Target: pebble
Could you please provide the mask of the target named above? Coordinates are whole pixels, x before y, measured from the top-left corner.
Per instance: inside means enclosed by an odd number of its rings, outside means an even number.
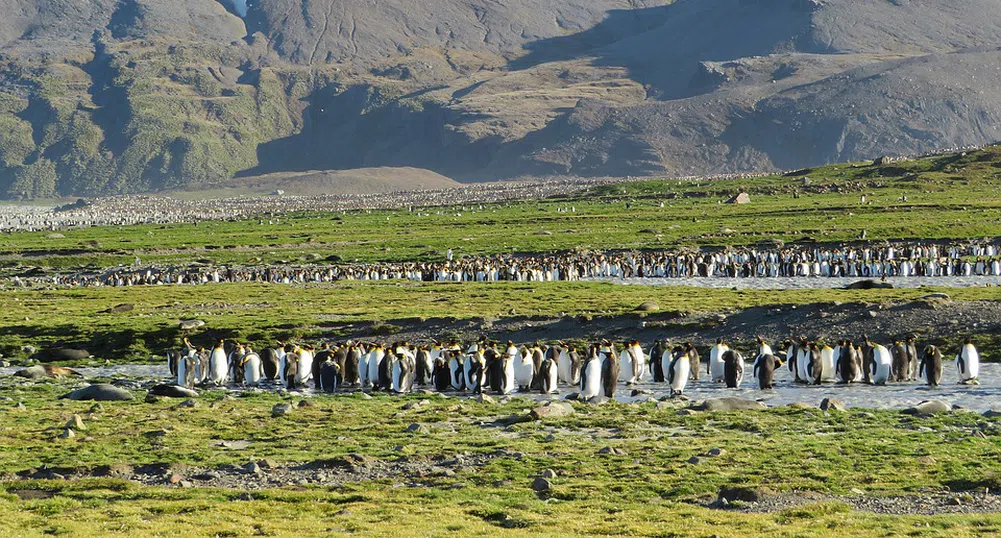
[[[187,399],[177,404],[177,408],[198,408],[200,404],[196,400],[192,399]]]
[[[262,470],[259,464],[255,462],[250,462],[243,466],[243,471],[248,474],[261,474]]]
[[[72,438],[76,437],[76,436],[75,432],[71,429],[70,428],[66,428],[59,436],[61,438],[65,439]]]
[[[424,434],[429,433],[428,428],[422,424],[417,423],[413,423],[408,425],[406,429],[407,433],[419,433]]]
[[[546,492],[550,490],[552,486],[549,480],[545,478],[539,477],[534,480],[532,484],[532,488],[537,492]]]
[[[290,414],[292,410],[292,405],[285,403],[280,403],[273,406],[271,412],[271,417],[275,418],[283,416]]]
[[[557,477],[557,473],[553,470],[551,469],[547,469],[542,472],[541,477],[547,479],[554,479]]]
[[[84,424],[81,417],[77,414],[73,414],[71,418],[66,424],[65,428],[80,431],[84,431],[88,429]]]

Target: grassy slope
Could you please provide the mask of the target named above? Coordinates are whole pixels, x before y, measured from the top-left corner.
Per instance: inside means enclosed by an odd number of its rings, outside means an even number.
[[[454,477],[428,476],[428,488],[391,487],[393,480],[344,484],[341,488],[287,488],[254,493],[255,501],[236,501],[239,491],[146,488],[120,481],[4,483],[0,506],[6,515],[0,525],[12,534],[39,532],[90,535],[189,531],[200,536],[288,535],[343,531],[392,537],[418,528],[423,536],[450,533],[494,534],[507,525],[509,535],[622,535],[697,536],[740,534],[760,536],[878,536],[908,534],[915,536],[962,536],[1001,531],[1001,516],[880,517],[854,513],[841,503],[825,503],[761,516],[713,511],[686,504],[710,500],[726,485],[844,494],[854,487],[881,495],[996,487],[1001,465],[997,420],[964,413],[921,420],[882,410],[865,416],[784,409],[761,412],[678,416],[671,410],[657,410],[652,404],[581,407],[573,418],[486,429],[477,423],[524,410],[531,405],[516,399],[506,404],[481,404],[433,398],[431,404],[415,410],[401,410],[410,398],[336,396],[317,398],[317,407],[297,409],[291,417],[271,419],[268,411],[281,397],[273,393],[228,401],[210,393],[198,409],[173,410],[170,403],[105,403],[103,412],[86,414],[89,402],[55,402],[52,397],[65,389],[62,385],[46,383],[9,392],[28,406],[27,412],[5,412],[10,427],[0,432],[3,450],[0,472],[12,472],[43,464],[86,469],[113,463],[180,463],[208,467],[269,457],[281,462],[297,462],[356,453],[379,459],[470,453],[521,452],[524,457],[501,456],[480,469],[460,470]],[[72,413],[82,413],[92,441],[52,439],[59,432],[46,427],[64,423]],[[544,468],[558,471],[551,500],[539,500],[528,485]],[[37,488],[58,492],[51,500],[18,501],[10,491]],[[249,439],[254,444],[243,452],[222,451],[209,445],[219,440]],[[692,465],[686,460],[717,446],[727,453]],[[431,424],[431,433],[418,435],[403,433],[410,422]],[[603,445],[623,448],[625,456],[597,455]],[[164,438],[143,437],[142,432],[165,427],[171,430]],[[282,514],[296,519],[294,525],[283,521]],[[557,441],[544,440],[553,431]],[[984,430],[986,438],[970,435]]]
[[[842,164],[787,176],[701,181],[655,180],[602,187],[571,199],[431,210],[426,217],[404,211],[360,211],[338,214],[297,215],[282,219],[280,224],[260,224],[258,219],[233,222],[96,228],[66,231],[63,239],[49,239],[45,233],[0,235],[0,251],[31,256],[24,264],[68,268],[94,264],[107,267],[132,262],[135,253],[145,262],[186,263],[194,257],[224,263],[296,261],[308,254],[363,261],[440,260],[449,247],[461,255],[537,252],[572,249],[632,249],[695,246],[751,245],[762,239],[832,242],[854,240],[865,229],[869,239],[962,239],[1001,235],[1001,200],[996,195],[1001,182],[1001,146],[964,155],[944,156],[880,166]],[[753,197],[750,205],[718,204],[744,187]],[[577,212],[560,214],[557,209],[574,206]],[[867,205],[860,204],[861,193],[867,194]],[[7,266],[17,265],[17,260],[7,260]],[[537,234],[543,229],[553,235]]]
[[[915,299],[938,288],[881,290],[791,290],[787,291],[706,289],[671,287],[622,286],[606,283],[503,283],[481,284],[354,282],[328,285],[225,284],[196,287],[184,286],[7,292],[0,295],[0,349],[7,356],[18,356],[22,345],[41,346],[61,340],[88,349],[100,359],[141,360],[179,344],[178,320],[196,318],[206,322],[206,328],[198,330],[196,341],[208,342],[223,336],[264,344],[276,339],[336,337],[339,324],[364,321],[383,321],[401,325],[419,318],[500,319],[508,316],[512,306],[520,316],[601,315],[615,316],[630,314],[640,303],[653,299],[666,312],[713,312],[767,305],[840,303],[875,303]],[[956,300],[1001,300],[1001,288],[963,288],[946,290]],[[133,303],[136,310],[118,314],[98,313],[120,303]],[[984,345],[985,358],[995,357],[990,347]]]

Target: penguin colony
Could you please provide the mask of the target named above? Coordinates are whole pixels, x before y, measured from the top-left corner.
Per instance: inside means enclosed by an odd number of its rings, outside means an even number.
[[[330,393],[348,389],[375,390],[406,394],[416,387],[430,387],[438,391],[508,394],[517,392],[558,393],[560,385],[579,391],[580,399],[612,398],[620,381],[627,386],[646,381],[669,384],[671,395],[682,395],[689,381],[699,381],[703,368],[710,382],[738,389],[745,379],[745,357],[720,339],[709,348],[706,365],[692,342],[673,345],[667,340],[654,342],[647,353],[636,339],[616,345],[606,340],[581,347],[565,343],[521,345],[482,341],[463,347],[458,341],[415,346],[403,341],[389,345],[365,342],[325,343],[318,347],[285,343],[257,352],[249,345],[219,340],[211,350],[196,347],[186,338],[182,350],[167,352],[168,366],[178,385],[186,387],[233,384],[252,386],[277,383],[289,390],[308,387]],[[776,373],[785,364],[796,383],[819,385],[823,383],[862,383],[876,385],[922,380],[931,387],[943,382],[943,352],[931,344],[919,350],[913,337],[895,341],[888,347],[863,337],[860,344],[844,339],[834,346],[822,345],[802,337],[783,342],[783,351],[776,352],[759,336],[749,374],[761,390],[774,389]],[[959,384],[979,384],[979,352],[968,338],[955,357]]]

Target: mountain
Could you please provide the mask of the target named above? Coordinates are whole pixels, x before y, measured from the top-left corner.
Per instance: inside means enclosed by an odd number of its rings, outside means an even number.
[[[336,192],[345,184],[298,172],[392,167],[416,167],[462,181],[554,176],[684,175],[783,169],[995,142],[1001,138],[1001,13],[995,0],[676,0],[421,0],[158,0],[0,0],[0,147],[0,197],[17,198],[223,188],[235,177],[279,174],[317,181],[314,190]]]

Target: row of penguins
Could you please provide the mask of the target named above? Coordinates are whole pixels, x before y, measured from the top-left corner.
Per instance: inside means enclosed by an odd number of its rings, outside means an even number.
[[[195,347],[186,338],[182,350],[167,352],[168,366],[179,387],[220,386],[230,383],[254,387],[268,381],[292,390],[312,384],[317,391],[332,392],[349,388],[407,393],[416,386],[433,388],[438,391],[465,391],[478,394],[488,391],[503,394],[518,392],[557,393],[560,385],[580,388],[580,398],[613,397],[618,382],[632,385],[649,380],[670,385],[671,395],[682,395],[689,380],[699,380],[703,362],[693,343],[672,345],[666,340],[656,342],[646,354],[638,340],[624,342],[621,348],[606,340],[582,347],[564,344],[520,346],[510,342],[505,346],[484,340],[463,349],[458,341],[415,347],[404,341],[390,345],[356,342],[313,346],[280,343],[259,353],[249,345],[220,341],[210,350]],[[935,345],[926,345],[919,355],[913,336],[884,347],[864,336],[861,346],[845,339],[833,347],[812,342],[803,337],[784,342],[784,353],[775,353],[761,337],[757,337],[758,350],[752,362],[752,375],[761,390],[774,389],[776,372],[786,363],[795,383],[863,383],[875,385],[924,379],[929,386],[939,386],[943,376],[943,354]],[[722,383],[729,388],[739,388],[744,379],[745,357],[720,339],[709,349],[705,372],[713,383]],[[968,338],[955,358],[960,384],[979,384],[979,352]]]

